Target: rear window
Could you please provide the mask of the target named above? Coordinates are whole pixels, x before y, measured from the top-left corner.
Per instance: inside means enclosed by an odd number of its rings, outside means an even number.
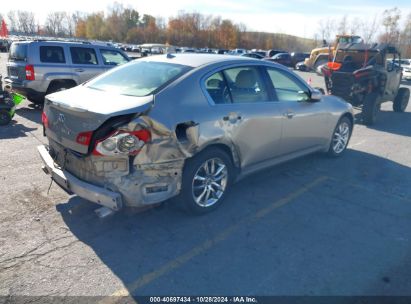
[[[63,48],[58,46],[41,46],[40,49],[40,60],[41,62],[52,63],[66,63],[65,59],[64,52]]]
[[[27,56],[27,47],[28,45],[24,43],[25,44],[19,43],[13,43],[11,46],[9,54],[9,60],[16,61],[25,61]]]
[[[137,61],[122,66],[91,81],[87,85],[87,87],[98,90],[117,93],[122,95],[137,96],[139,97],[149,95],[161,87],[172,81],[188,71],[190,67],[181,65],[158,62]]]

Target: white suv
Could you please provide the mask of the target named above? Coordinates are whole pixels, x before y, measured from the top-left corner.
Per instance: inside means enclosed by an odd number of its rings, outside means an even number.
[[[402,79],[410,81],[411,79],[411,59],[402,59],[401,62],[403,69]]]

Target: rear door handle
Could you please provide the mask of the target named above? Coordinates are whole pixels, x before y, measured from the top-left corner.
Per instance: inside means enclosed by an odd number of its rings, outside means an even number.
[[[84,72],[84,69],[78,68],[74,70],[77,72]]]

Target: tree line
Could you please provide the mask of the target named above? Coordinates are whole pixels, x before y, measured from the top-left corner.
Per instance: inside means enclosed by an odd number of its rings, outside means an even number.
[[[320,20],[319,23],[318,32],[315,37],[326,40],[332,40],[336,34],[347,34],[358,35],[362,37],[366,43],[386,43],[394,45],[398,47],[403,57],[411,58],[411,13],[406,16],[402,16],[401,10],[396,7],[384,10],[381,15],[375,15],[373,18],[364,20],[357,17],[351,19],[347,16],[343,16],[340,20],[334,20],[329,18]]]
[[[112,41],[132,44],[153,43],[167,43],[171,45],[205,48],[218,48],[231,49],[235,48],[258,49],[280,49],[298,51],[310,51],[315,45],[314,39],[306,39],[290,35],[248,31],[245,25],[241,23],[236,23],[231,20],[222,18],[218,16],[206,15],[200,13],[180,11],[176,16],[169,17],[167,21],[162,17],[156,17],[146,14],[141,15],[138,11],[115,2],[106,12],[96,12],[89,14],[77,11],[72,13],[58,11],[49,13],[43,25],[36,23],[35,15],[31,12],[19,10],[7,12],[8,26],[10,33],[25,35],[39,35],[57,37],[73,37],[81,39],[100,40]]]
[[[321,19],[318,23],[318,29],[313,38],[308,39],[289,35],[248,31],[246,26],[218,16],[206,15],[200,13],[180,11],[176,16],[169,17],[167,21],[162,17],[156,17],[146,14],[142,15],[137,11],[116,2],[105,12],[96,12],[89,14],[77,11],[72,13],[58,11],[49,13],[43,25],[37,24],[34,13],[20,10],[7,12],[9,32],[26,35],[40,35],[58,37],[75,37],[80,39],[103,40],[134,44],[151,43],[165,43],[180,46],[218,48],[231,49],[235,48],[260,49],[282,49],[292,51],[309,51],[313,48],[320,45],[325,39],[330,44],[337,34],[355,34],[361,36],[367,42],[384,42],[398,45],[405,56],[411,57],[411,14],[405,17],[405,23],[399,8],[386,9],[382,14],[366,21],[363,19],[344,16],[339,20],[329,19]]]

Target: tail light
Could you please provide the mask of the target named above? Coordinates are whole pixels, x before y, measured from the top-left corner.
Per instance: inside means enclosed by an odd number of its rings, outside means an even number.
[[[26,80],[35,80],[35,76],[34,67],[33,65],[27,65],[25,66]]]
[[[82,132],[78,134],[76,138],[76,142],[82,145],[89,146],[92,137],[93,131],[89,131],[87,132]]]
[[[124,131],[117,131],[111,134],[106,138],[98,141],[94,149],[92,154],[97,156],[132,155],[137,155],[143,146],[149,141],[151,137],[151,133],[145,129],[130,132]]]
[[[48,118],[45,112],[43,110],[42,114],[42,118],[41,116],[43,126],[46,128],[50,127],[49,126],[49,123]]]

